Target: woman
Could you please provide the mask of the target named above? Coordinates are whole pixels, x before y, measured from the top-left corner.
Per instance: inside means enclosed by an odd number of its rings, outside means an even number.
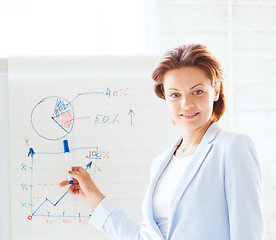
[[[82,195],[88,203],[95,208],[89,222],[107,235],[110,239],[129,240],[135,239],[152,240],[164,239],[181,240],[263,240],[263,223],[261,205],[261,172],[252,141],[245,135],[223,131],[217,122],[224,113],[225,107],[222,70],[219,63],[209,51],[204,46],[197,44],[181,46],[170,51],[162,58],[153,73],[156,95],[166,101],[173,124],[181,129],[182,137],[154,160],[151,169],[150,183],[145,196],[142,211],[144,221],[140,227],[131,222],[124,213],[99,191],[91,179],[89,174],[81,167],[74,167],[70,175],[74,179],[74,183],[69,188],[69,193]],[[66,180],[59,185],[64,186],[68,184]]]

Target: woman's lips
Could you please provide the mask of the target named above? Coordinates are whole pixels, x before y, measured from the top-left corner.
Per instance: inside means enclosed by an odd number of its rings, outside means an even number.
[[[186,119],[192,119],[196,117],[199,113],[200,112],[195,112],[197,113],[184,113],[180,114],[180,116]]]

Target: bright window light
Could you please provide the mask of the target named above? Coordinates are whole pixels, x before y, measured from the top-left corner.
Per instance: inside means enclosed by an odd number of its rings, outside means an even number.
[[[146,52],[145,35],[145,4],[144,0],[77,0],[9,0],[9,4],[1,4],[5,7],[0,8],[0,24],[1,30],[5,37],[0,39],[0,57],[11,55],[52,55],[107,54],[142,54]]]

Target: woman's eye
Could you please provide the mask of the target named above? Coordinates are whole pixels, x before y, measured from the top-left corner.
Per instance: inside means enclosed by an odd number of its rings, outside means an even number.
[[[196,90],[198,91],[195,91],[194,90],[193,95],[199,95],[203,93],[203,91],[201,90]]]
[[[172,96],[170,97],[175,98],[179,96],[179,94],[178,93],[174,93],[170,95]]]

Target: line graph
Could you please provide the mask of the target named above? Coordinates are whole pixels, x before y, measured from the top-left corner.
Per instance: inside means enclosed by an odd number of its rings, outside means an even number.
[[[49,155],[65,154],[62,152],[35,152],[33,148],[29,148],[28,156],[31,160],[30,173],[31,177],[30,178],[31,183],[27,185],[30,189],[30,214],[26,217],[31,220],[35,217],[55,217],[78,218],[89,218],[90,214],[84,215],[79,212],[75,215],[71,215],[65,214],[65,211],[62,211],[62,214],[52,214],[49,210],[46,214],[41,213],[41,209],[48,204],[53,207],[61,206],[63,199],[68,195],[68,189],[55,201],[54,201],[46,195],[39,204],[34,204],[33,199],[34,198],[33,193],[33,188],[36,186],[33,184],[34,178],[34,159],[35,155],[44,155],[51,154]],[[83,167],[86,171],[90,170],[93,165],[96,170],[102,172],[100,168],[97,165],[97,160],[103,158],[109,158],[109,152],[103,152],[99,151],[98,147],[82,147],[78,148],[74,148],[70,151],[89,150],[88,156],[85,157],[90,161]],[[95,180],[95,170],[94,172],[94,182]],[[28,147],[28,141],[25,140],[27,144]]]
[[[67,196],[68,191],[69,190],[67,190],[56,203],[54,203],[49,199],[46,197],[44,201],[38,206],[34,212],[31,213],[33,214],[28,216],[29,221],[30,220],[32,219],[32,216],[34,216],[39,209],[48,201],[51,205],[56,206],[65,196],[66,194]]]

